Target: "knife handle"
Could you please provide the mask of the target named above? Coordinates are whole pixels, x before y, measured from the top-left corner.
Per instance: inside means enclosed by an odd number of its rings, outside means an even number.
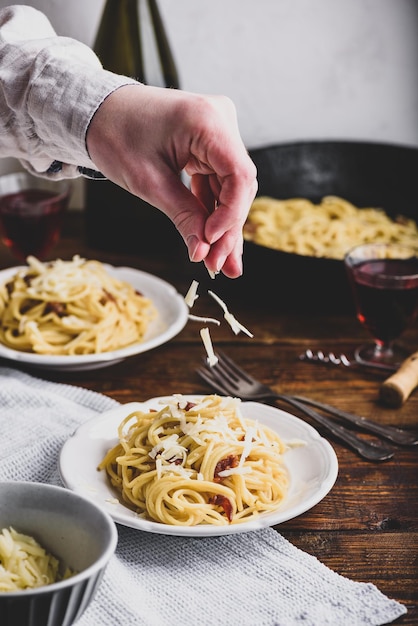
[[[418,384],[418,351],[408,357],[401,365],[397,371],[382,383],[380,390],[380,399],[387,405],[394,408],[399,408],[407,399]]]

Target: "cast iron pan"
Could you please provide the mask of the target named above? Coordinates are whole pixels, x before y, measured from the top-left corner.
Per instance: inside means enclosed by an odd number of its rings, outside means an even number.
[[[371,206],[383,208],[391,217],[401,214],[418,220],[418,149],[390,144],[340,141],[316,141],[274,145],[250,151],[250,155],[257,167],[259,187],[258,194],[284,199],[299,196],[318,202],[324,195],[339,195],[360,207]],[[220,277],[216,277],[216,287],[225,297],[239,295],[261,298],[270,306],[292,310],[345,312],[353,310],[351,295],[342,261],[302,256],[269,249],[246,241],[244,248],[244,276],[238,280],[228,281]]]

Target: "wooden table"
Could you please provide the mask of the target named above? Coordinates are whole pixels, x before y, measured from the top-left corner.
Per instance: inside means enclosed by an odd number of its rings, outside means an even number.
[[[418,624],[418,462],[418,448],[398,448],[393,459],[380,463],[367,462],[337,442],[332,440],[339,462],[339,473],[335,486],[323,500],[308,512],[276,528],[296,546],[313,555],[339,574],[358,581],[372,582],[385,594],[405,604],[409,612],[397,622],[406,625]],[[378,404],[378,390],[383,377],[356,369],[310,364],[297,359],[306,348],[330,350],[352,354],[355,347],[368,338],[352,314],[314,315],[301,312],[289,313],[271,305],[266,306],[261,298],[231,298],[228,304],[238,320],[254,333],[253,340],[242,334],[235,336],[226,325],[210,328],[215,347],[224,351],[260,380],[280,390],[321,400],[383,423],[414,429],[418,427],[418,391],[414,392],[401,409],[390,409]],[[165,345],[107,368],[77,373],[42,372],[42,377],[95,390],[124,403],[172,393],[207,393],[211,391],[195,372],[204,356],[198,324],[190,321],[181,333]],[[69,259],[74,254],[144,270],[164,278],[185,294],[193,278],[206,281],[196,313],[219,316],[219,308],[209,296],[205,297],[205,288],[216,290],[217,283],[187,261],[183,245],[177,242],[168,250],[154,250],[154,254],[115,254],[89,248],[84,242],[82,214],[74,211],[69,217],[62,240],[51,253],[51,258]],[[4,247],[0,247],[0,269],[15,265],[16,261]],[[416,325],[404,336],[411,348],[418,349],[418,329]]]

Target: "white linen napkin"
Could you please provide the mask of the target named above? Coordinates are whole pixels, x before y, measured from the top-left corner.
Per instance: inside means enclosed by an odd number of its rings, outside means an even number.
[[[192,538],[151,534],[118,525],[119,540],[117,550],[108,567],[95,599],[78,622],[76,626],[188,626],[222,624],[233,626],[376,626],[389,623],[407,612],[404,606],[382,594],[373,584],[352,581],[335,573],[314,557],[298,549],[272,528],[220,537]],[[96,414],[117,406],[116,401],[95,392],[69,385],[52,383],[6,367],[0,367],[0,480],[21,480],[45,482],[62,485],[58,471],[58,458],[61,447],[78,426]]]

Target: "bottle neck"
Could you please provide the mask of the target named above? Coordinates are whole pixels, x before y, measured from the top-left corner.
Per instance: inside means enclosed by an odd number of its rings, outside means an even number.
[[[116,73],[126,75],[144,83],[173,88],[179,88],[178,74],[161,15],[156,0],[106,0],[94,45],[94,49],[104,68]]]

